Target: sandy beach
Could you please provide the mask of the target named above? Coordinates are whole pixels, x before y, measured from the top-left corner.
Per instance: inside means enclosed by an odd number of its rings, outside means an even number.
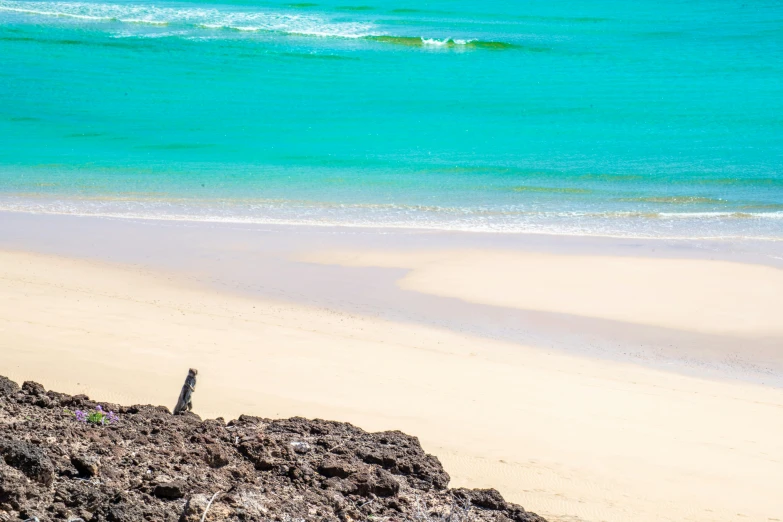
[[[556,251],[479,248],[387,248],[369,242],[363,250],[321,233],[321,241],[286,247],[289,269],[275,272],[293,289],[288,297],[271,290],[242,291],[209,273],[207,257],[182,264],[148,245],[147,261],[123,255],[73,255],[56,242],[23,243],[4,233],[0,256],[0,342],[3,374],[70,393],[80,392],[114,402],[172,403],[188,366],[198,367],[201,384],[195,397],[196,413],[226,419],[243,413],[285,418],[296,415],[348,421],[369,430],[398,429],[419,436],[426,450],[438,456],[452,476],[452,485],[495,487],[511,500],[554,520],[672,521],[780,520],[783,511],[783,388],[769,384],[779,378],[783,270],[733,259],[705,260],[704,256],[614,255],[610,250],[603,258]],[[386,282],[411,299],[445,299],[457,312],[476,315],[463,328],[438,323],[436,315],[420,321],[383,314],[383,302],[362,305],[354,293],[376,294],[415,310],[417,301],[396,301]],[[623,359],[624,346],[614,353],[568,349],[581,336],[584,346],[598,338],[652,343],[662,334],[681,341],[679,359],[667,357],[668,351],[642,350],[647,356]],[[514,321],[515,315],[496,316],[498,308],[545,315],[521,316],[542,328],[530,337],[482,335],[482,321]],[[330,269],[339,290],[350,276],[365,288],[340,291],[293,275]],[[234,243],[233,256],[269,270],[271,257],[252,256],[251,241]],[[551,335],[554,327],[570,323],[569,343]],[[135,244],[133,234],[119,234],[113,243]],[[707,346],[712,339],[722,339],[717,348]],[[312,295],[299,284],[312,284]]]
[[[305,257],[305,261],[351,266],[402,268],[410,271],[399,282],[400,287],[407,290],[444,296],[490,305],[575,315],[682,330],[727,335],[745,335],[753,337],[779,336],[783,334],[783,323],[780,318],[783,290],[783,271],[777,268],[719,261],[628,258],[605,256],[556,256],[544,254],[486,250],[482,251],[444,251],[420,253],[378,252],[334,252]]]
[[[0,0],[0,378],[0,445],[0,522],[544,522],[783,522],[783,0],[736,2],[590,0],[586,2],[463,0],[329,2],[220,0]],[[198,369],[193,415],[182,412],[193,380],[182,386],[190,368]]]

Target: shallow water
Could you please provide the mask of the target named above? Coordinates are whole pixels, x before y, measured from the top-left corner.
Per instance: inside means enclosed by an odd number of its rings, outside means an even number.
[[[630,236],[783,238],[783,3],[764,1],[516,2],[464,0],[285,3],[275,2],[51,2],[0,0],[0,210],[267,223],[295,223]]]

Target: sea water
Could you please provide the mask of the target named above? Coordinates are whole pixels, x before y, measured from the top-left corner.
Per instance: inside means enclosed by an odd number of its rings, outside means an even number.
[[[783,240],[783,4],[778,0],[563,0],[315,0],[311,2],[218,1],[154,2],[143,0],[82,1],[0,0],[0,210],[145,218],[264,223],[286,223],[644,237],[746,237]]]

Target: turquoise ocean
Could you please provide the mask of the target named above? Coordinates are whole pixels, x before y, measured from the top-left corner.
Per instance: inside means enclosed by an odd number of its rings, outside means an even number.
[[[783,240],[783,3],[778,0],[563,0],[332,0],[294,3],[241,0],[198,2],[0,0],[0,210],[178,220],[335,225],[642,237],[709,237]]]

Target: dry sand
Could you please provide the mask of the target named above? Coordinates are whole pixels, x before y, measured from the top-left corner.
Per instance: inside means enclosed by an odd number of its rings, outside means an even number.
[[[86,393],[108,401],[163,403],[172,407],[188,365],[199,368],[200,382],[194,401],[199,415],[231,417],[244,413],[268,416],[312,416],[350,421],[369,430],[399,429],[419,436],[427,450],[440,456],[456,485],[497,487],[506,497],[555,520],[633,521],[783,520],[783,389],[747,384],[705,380],[614,362],[588,359],[431,328],[221,293],[169,274],[146,272],[134,267],[17,252],[0,252],[0,372],[18,380],[34,379],[55,390]],[[463,251],[455,264],[452,255],[421,257],[417,253],[393,256],[369,252],[365,254],[311,254],[309,260],[407,267],[413,269],[401,284],[408,288],[508,306],[552,307],[574,313],[752,336],[780,332],[780,325],[764,306],[780,305],[780,272],[759,272],[760,267],[692,261],[653,266],[646,260],[627,258],[623,270],[600,271],[604,262],[585,265],[574,259],[500,259]],[[726,283],[726,292],[693,295],[716,278]],[[684,275],[675,285],[664,280],[673,272]],[[576,291],[560,285],[561,280],[577,284]]]
[[[390,268],[405,268],[411,271],[398,283],[403,289],[461,299],[482,304],[568,314],[712,334],[744,335],[753,338],[783,335],[783,270],[774,267],[717,260],[689,259],[658,259],[631,257],[587,255],[556,255],[540,253],[501,251],[463,251],[441,250],[424,252],[326,252],[302,256],[305,261],[346,266],[366,266]]]

